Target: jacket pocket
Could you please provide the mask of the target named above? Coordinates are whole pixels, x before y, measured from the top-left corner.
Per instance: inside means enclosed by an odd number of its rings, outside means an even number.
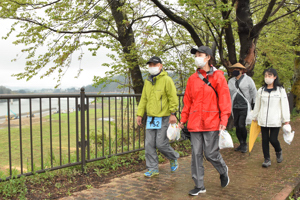
[[[199,112],[196,110],[192,111],[189,114],[188,120],[188,124],[187,128],[190,129],[194,130],[197,129],[196,127],[200,126],[200,122],[199,119],[200,121]]]
[[[162,97],[163,92],[161,90],[157,90],[156,92],[155,90],[155,96],[157,101],[160,101]]]
[[[203,114],[202,121],[203,125],[203,129],[210,129],[216,127],[218,127],[220,122],[219,115],[219,111],[207,111],[203,110],[202,112]]]

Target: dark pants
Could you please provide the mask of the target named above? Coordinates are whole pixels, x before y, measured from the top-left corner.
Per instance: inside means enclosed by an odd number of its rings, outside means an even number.
[[[262,145],[264,157],[265,159],[269,159],[270,158],[269,149],[269,142],[271,143],[274,148],[276,152],[280,152],[282,150],[280,146],[280,142],[278,140],[278,136],[280,128],[281,127],[261,127],[262,139]]]
[[[247,112],[247,108],[243,109],[233,109],[234,125],[236,128],[236,135],[241,145],[242,144],[246,144],[247,136],[246,122]]]

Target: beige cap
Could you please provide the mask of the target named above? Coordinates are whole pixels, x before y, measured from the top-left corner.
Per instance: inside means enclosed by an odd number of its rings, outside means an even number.
[[[246,70],[246,69],[242,64],[238,63],[235,64],[229,67],[232,71],[234,68],[238,68]]]

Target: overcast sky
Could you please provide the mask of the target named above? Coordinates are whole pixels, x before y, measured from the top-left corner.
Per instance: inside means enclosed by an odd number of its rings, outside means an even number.
[[[15,38],[16,37],[11,37],[6,40],[1,38],[8,32],[11,25],[13,21],[0,20],[0,25],[1,29],[0,34],[0,70],[0,86],[4,86],[13,89],[27,89],[50,88],[54,88],[56,84],[56,80],[52,79],[56,76],[54,75],[41,79],[37,76],[28,81],[24,80],[18,80],[10,75],[14,74],[19,73],[24,71],[25,63],[26,62],[25,57],[28,55],[21,52],[22,46],[12,44]],[[94,75],[103,77],[108,69],[107,67],[102,67],[101,64],[105,62],[110,62],[111,60],[105,55],[109,50],[102,48],[96,57],[90,55],[90,51],[86,51],[81,64],[77,61],[77,57],[74,56],[71,66],[66,74],[63,78],[60,88],[77,87],[81,87],[92,83]],[[74,78],[77,74],[77,72],[80,67],[83,69],[79,78]],[[15,59],[17,54],[19,59],[17,61],[11,62],[12,59]]]

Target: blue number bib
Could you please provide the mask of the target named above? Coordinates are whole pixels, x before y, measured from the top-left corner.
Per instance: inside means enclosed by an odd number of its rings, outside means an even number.
[[[146,125],[146,129],[161,129],[162,117],[154,117],[148,116],[147,119]]]

